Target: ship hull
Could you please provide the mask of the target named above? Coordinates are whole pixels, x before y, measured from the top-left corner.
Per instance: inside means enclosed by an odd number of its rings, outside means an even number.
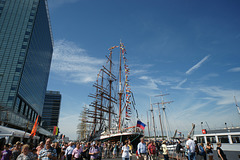
[[[132,144],[134,149],[136,149],[137,145],[140,141],[140,138],[144,136],[145,135],[141,132],[142,133],[136,132],[123,132],[121,133],[122,132],[118,133],[102,135],[101,136],[94,139],[95,140],[103,142],[109,142],[107,141],[114,142],[123,142],[123,143],[127,140],[131,140],[131,144]]]

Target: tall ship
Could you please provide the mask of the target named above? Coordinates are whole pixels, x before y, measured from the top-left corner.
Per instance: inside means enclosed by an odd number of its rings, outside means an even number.
[[[89,95],[93,100],[86,111],[87,118],[83,122],[90,124],[90,133],[87,140],[91,141],[96,140],[104,142],[105,141],[118,141],[123,142],[127,139],[131,141],[135,147],[139,140],[144,134],[143,128],[136,124],[138,120],[140,122],[133,93],[131,89],[129,77],[130,71],[127,61],[127,53],[124,44],[120,42],[120,46],[114,46],[108,49],[109,53],[106,57],[106,63],[102,66],[97,75],[96,81],[93,85],[95,93]],[[112,60],[117,59],[119,60]]]

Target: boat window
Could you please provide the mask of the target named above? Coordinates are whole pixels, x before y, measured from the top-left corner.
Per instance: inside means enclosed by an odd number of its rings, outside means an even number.
[[[229,141],[228,136],[218,136],[219,142],[224,143],[229,143]]]
[[[232,134],[231,138],[232,136],[232,142],[235,143],[240,143],[240,135],[235,135],[233,136]]]
[[[205,143],[204,137],[202,136],[198,137],[197,138],[197,142],[200,143]]]
[[[216,143],[216,139],[215,136],[208,136],[207,138],[207,142],[214,143]]]

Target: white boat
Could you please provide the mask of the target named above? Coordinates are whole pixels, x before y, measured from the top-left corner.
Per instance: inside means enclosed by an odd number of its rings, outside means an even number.
[[[217,146],[216,144],[217,142],[221,142],[222,146],[220,147],[225,151],[240,151],[240,127],[236,127],[234,128],[225,128],[217,130],[206,130],[204,129],[202,134],[199,134],[193,135],[193,139],[198,141],[196,142],[200,143],[202,142],[206,145],[208,141],[209,142],[214,145],[214,149],[215,151]],[[206,134],[203,134],[204,133]]]

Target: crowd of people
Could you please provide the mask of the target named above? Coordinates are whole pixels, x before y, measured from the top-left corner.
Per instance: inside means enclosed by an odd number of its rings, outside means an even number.
[[[127,140],[123,142],[113,142],[109,141],[105,142],[99,142],[95,141],[91,142],[78,142],[60,143],[56,142],[52,143],[52,141],[49,137],[45,142],[40,142],[37,147],[30,144],[25,144],[18,142],[12,146],[8,144],[4,144],[4,149],[1,153],[1,160],[90,160],[113,159],[121,157],[124,160],[131,160],[136,155],[136,159],[143,160],[155,160],[160,159],[169,160],[169,153],[167,145],[166,146],[167,141],[156,142],[152,140],[145,142],[144,138],[141,138],[136,148],[133,147],[130,140]],[[181,142],[182,141],[178,140],[176,148],[176,159],[180,159],[197,160],[213,160],[213,146],[208,142],[206,146],[202,143],[198,144],[189,137],[185,146],[182,146]],[[217,143],[217,148],[218,158],[221,160],[227,160],[226,156],[221,148],[221,143]]]

